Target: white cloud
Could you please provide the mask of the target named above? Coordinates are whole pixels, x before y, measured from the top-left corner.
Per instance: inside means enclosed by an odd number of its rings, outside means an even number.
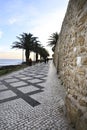
[[[31,30],[34,35],[39,37],[39,40],[45,45],[47,45],[47,41],[49,37],[52,33],[57,32],[59,33],[61,28],[62,23],[65,13],[64,15],[64,11],[59,10],[61,11],[56,11],[50,14],[44,15],[46,16],[39,17],[41,18],[36,21],[33,21],[37,23],[36,27]]]
[[[2,37],[3,33],[4,32],[0,31],[0,40]]]
[[[10,24],[13,24],[17,22],[17,19],[15,18],[10,18],[9,21]]]

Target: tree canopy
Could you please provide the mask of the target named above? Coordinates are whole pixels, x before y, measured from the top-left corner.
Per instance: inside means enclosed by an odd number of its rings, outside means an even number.
[[[42,55],[41,56],[41,57],[46,58],[48,55],[49,57],[49,54],[45,48],[41,46],[43,45],[40,44],[40,40],[39,42],[38,37],[34,37],[33,34],[29,33],[22,33],[24,34],[20,34],[20,36],[17,36],[18,41],[13,42],[12,44],[12,48],[24,49],[25,51],[26,62],[30,61],[29,60],[30,53],[31,51],[36,53],[36,62],[38,59],[38,54]]]
[[[59,36],[57,32],[56,32],[52,34],[51,35],[49,39],[48,40],[48,44],[49,42],[48,46],[51,46],[53,51],[54,51],[54,49],[57,43]]]

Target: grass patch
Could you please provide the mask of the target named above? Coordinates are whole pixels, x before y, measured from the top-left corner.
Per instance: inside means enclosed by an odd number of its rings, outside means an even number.
[[[0,67],[0,76],[11,73],[12,72],[23,69],[24,68],[31,66],[30,64],[26,64],[26,62],[21,63],[23,64],[17,65],[12,65],[4,66]],[[43,59],[42,61],[38,61],[37,63],[34,61],[33,60],[32,65],[36,65],[34,64],[40,63],[45,61]]]
[[[0,76],[10,73],[15,71],[20,70],[29,66],[30,65],[22,64],[20,65],[12,65],[0,67]]]

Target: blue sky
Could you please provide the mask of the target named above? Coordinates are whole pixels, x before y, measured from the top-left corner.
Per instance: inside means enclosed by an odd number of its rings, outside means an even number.
[[[20,58],[21,56],[21,51],[13,49],[11,49],[11,46],[13,42],[17,40],[16,37],[17,36],[18,36],[24,32],[29,33],[29,32],[33,34],[35,36],[39,37],[39,39],[44,46],[46,46],[49,37],[52,33],[57,32],[58,32],[59,34],[63,19],[64,18],[68,3],[68,0],[0,0],[0,58]],[[50,51],[51,54],[51,52],[48,46],[48,50]]]

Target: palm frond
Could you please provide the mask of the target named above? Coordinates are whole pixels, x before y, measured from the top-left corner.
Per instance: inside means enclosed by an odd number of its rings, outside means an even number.
[[[55,46],[59,37],[58,33],[56,32],[52,34],[51,35],[49,39],[48,40],[48,44],[49,42],[48,46],[53,46],[51,47]]]

